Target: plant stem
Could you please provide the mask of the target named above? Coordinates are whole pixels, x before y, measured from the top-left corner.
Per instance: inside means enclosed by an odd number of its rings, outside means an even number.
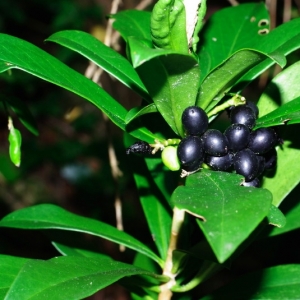
[[[218,114],[220,112],[231,106],[245,105],[246,101],[245,97],[242,96],[237,94],[234,94],[231,98],[222,104],[215,107],[210,111],[207,114],[207,115],[209,118],[213,116]]]
[[[219,264],[213,262],[207,261],[205,261],[200,269],[192,280],[186,284],[181,286],[177,286],[172,289],[172,291],[177,292],[185,292],[190,290],[194,288],[204,281],[208,279],[210,277],[216,272],[223,268],[223,266]]]
[[[173,258],[173,252],[177,247],[180,230],[182,226],[184,221],[185,211],[180,209],[176,207],[174,207],[173,212],[173,218],[172,223],[170,240],[169,247],[167,253],[167,258],[164,267],[163,271],[163,275],[169,276],[171,279],[170,281],[160,286],[161,291],[158,297],[158,300],[167,300],[171,299],[172,295],[171,288],[176,285],[175,276],[177,275],[172,273],[173,263],[172,256]]]

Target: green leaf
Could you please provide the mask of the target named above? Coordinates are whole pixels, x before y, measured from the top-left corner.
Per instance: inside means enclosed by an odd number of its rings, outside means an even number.
[[[283,24],[271,31],[268,35],[264,36],[264,43],[259,44],[259,49],[263,51],[277,51],[282,54],[286,56],[292,52],[300,48],[300,34],[299,30],[300,22],[300,18],[297,18]],[[235,88],[234,86],[234,91],[238,91],[246,85],[244,84],[253,80],[274,64],[274,61],[268,58],[253,68],[238,80]]]
[[[161,259],[143,244],[128,234],[102,222],[73,214],[57,206],[50,204],[43,204],[26,208],[12,213],[3,218],[0,222],[0,227],[7,227],[29,229],[55,229],[72,231],[83,232],[103,238],[126,246],[127,247],[144,254],[160,264],[162,264]]]
[[[110,259],[92,257],[92,258],[73,256],[66,256],[64,257],[57,257],[47,261],[37,260],[31,260],[24,264],[15,277],[6,295],[5,299],[34,300],[45,298],[51,300],[82,299],[93,294],[99,290],[109,285],[126,276],[131,276],[137,274],[144,274],[152,276],[159,277],[154,274],[128,264],[113,261]]]
[[[156,263],[151,260],[147,257],[139,253],[137,253],[134,259],[133,265],[136,267],[138,267],[148,271],[155,274],[160,273],[161,271],[158,267]],[[149,284],[147,285],[154,286],[159,286],[160,284],[160,282],[155,278],[149,276],[141,275],[137,276],[140,278],[141,278]]]
[[[9,117],[8,120],[8,124],[9,134],[8,138],[9,142],[9,153],[11,161],[18,167],[20,166],[21,162],[21,149],[22,137],[20,132],[18,129],[14,128],[13,123],[11,117]]]
[[[152,12],[151,17],[151,34],[153,43],[155,47],[163,49],[170,49],[178,53],[188,54],[188,44],[186,32],[186,16],[184,3],[180,0],[159,0],[155,5]]]
[[[52,244],[58,252],[65,256],[77,256],[90,257],[103,258],[110,259],[110,257],[104,254],[95,252],[89,250],[77,248],[70,247],[64,244],[56,242],[52,242]]]
[[[125,118],[128,111],[106,92],[95,83],[70,68],[55,58],[33,45],[27,42],[12,36],[0,34],[0,69],[2,72],[13,68],[19,69],[40,78],[62,87],[88,100],[101,110],[118,126],[125,131],[126,129]],[[156,138],[148,129],[142,127],[129,133],[140,139],[151,142]]]
[[[32,133],[37,136],[38,135],[38,131],[36,122],[34,118],[25,103],[16,98],[10,96],[3,99],[11,108],[15,113],[23,125]]]
[[[100,109],[103,110],[114,123],[123,129],[125,125],[124,120],[127,112],[125,108],[121,106],[118,102],[96,84],[82,75],[71,69],[47,53],[27,42],[18,38],[3,34],[0,34],[0,67],[6,67],[6,69],[16,68],[24,71],[69,90],[85,98],[90,101]]]
[[[200,40],[200,44],[198,47],[199,63],[201,70],[201,82],[206,77],[208,73],[219,65],[234,53],[244,48],[253,48],[265,38],[265,35],[258,34],[259,29],[269,29],[269,15],[264,3],[248,3],[219,10],[210,17],[201,32],[203,35]],[[266,20],[266,25],[259,26],[261,20]]]
[[[268,217],[268,221],[270,225],[273,225],[279,228],[280,228],[284,227],[286,223],[286,219],[284,215],[276,206],[272,205],[270,209],[269,213],[267,217]]]
[[[51,35],[46,41],[54,42],[77,52],[90,60],[120,81],[125,85],[138,93],[143,97],[147,99],[148,97],[148,93],[143,83],[130,63],[121,55],[111,48],[107,46],[91,35],[82,31],[70,30],[65,30]]]
[[[195,104],[198,91],[198,87],[199,69],[196,65],[195,59],[189,55],[180,55],[172,54],[172,55],[157,57],[143,64],[137,68],[137,70],[146,86],[157,108],[167,123],[176,134],[182,136],[184,135],[184,131],[182,127],[181,116],[185,108]]]
[[[289,232],[290,231],[295,230],[300,228],[300,204],[298,200],[298,196],[299,190],[298,191],[297,189],[292,192],[294,193],[297,200],[297,204],[295,205],[285,213],[286,223],[287,224],[283,227],[278,228],[278,227],[273,228],[269,233],[268,236],[273,236]],[[288,200],[287,203],[289,203]]]
[[[150,25],[151,13],[146,11],[132,10],[124,10],[126,11],[121,11],[116,14],[110,16],[110,18],[114,19],[113,28],[118,31],[126,42],[128,41],[128,37],[132,36],[137,38],[144,39],[151,41],[151,34]]]
[[[290,192],[300,181],[300,167],[298,162],[300,157],[299,145],[297,132],[299,129],[299,124],[294,124],[292,130],[286,130],[282,136],[284,143],[277,151],[278,155],[276,173],[271,177],[264,177],[263,183],[263,187],[271,191],[273,195],[273,205],[278,206]],[[257,120],[258,124],[267,117],[267,114],[273,111],[275,112],[271,114],[277,114],[276,109],[278,108],[279,112],[283,110],[279,106],[293,108],[293,101],[290,101],[300,96],[299,77],[300,71],[300,63],[297,62],[277,75],[269,84],[260,98],[258,102],[258,106],[262,117]]]
[[[300,123],[300,97],[297,98],[289,102],[284,104],[278,108],[258,119],[254,128],[267,127],[279,125],[289,125],[293,124]]]
[[[178,208],[183,209],[195,216],[202,219],[198,223],[212,248],[220,263],[228,259],[237,248],[251,233],[257,226],[267,215],[271,206],[272,196],[268,190],[257,188],[246,187],[240,186],[242,177],[235,174],[205,170],[201,171],[188,177],[186,182],[186,186],[179,186],[174,192],[171,200]]]
[[[140,200],[152,237],[156,245],[162,259],[166,258],[169,241],[171,230],[171,223],[172,221],[170,209],[157,189],[148,173],[146,169],[142,173],[141,171],[142,165],[140,161],[136,160],[133,165],[137,166],[134,173],[134,178],[139,192]]]
[[[204,36],[201,39],[199,50],[199,63],[201,70],[201,81],[203,81],[207,74],[235,52],[244,48],[249,48],[268,54],[276,52],[285,56],[300,47],[300,35],[299,31],[300,19],[298,18],[281,25],[267,34],[258,34],[260,30],[266,30],[267,33],[269,29],[269,16],[266,8],[263,3],[248,3],[232,7],[227,8],[220,10],[213,14],[206,24],[202,31]],[[269,58],[266,58],[261,62],[252,68],[236,82],[233,92],[238,92],[248,83],[258,76],[275,62]]]
[[[1,299],[5,299],[5,295],[6,295],[15,278],[18,274],[20,270],[29,260],[30,259],[4,255],[0,255],[0,271],[1,269],[0,276],[0,297]]]
[[[286,265],[273,267],[249,274],[243,276],[231,283],[221,288],[211,295],[202,298],[203,300],[214,299],[298,299],[300,292],[300,265],[294,264]]]
[[[153,103],[146,106],[140,107],[136,107],[130,110],[127,114],[125,120],[126,124],[130,123],[133,120],[142,115],[151,113],[158,112],[155,103],[154,105]]]
[[[289,136],[283,136],[284,140],[284,145],[277,149],[277,163],[276,172],[273,176],[269,177],[265,176],[262,183],[262,187],[268,189],[273,195],[273,200],[272,204],[278,207],[288,194],[298,185],[300,178],[300,168],[299,161],[300,155],[299,144],[297,147],[295,144],[295,139],[291,140]],[[297,128],[293,128],[296,132],[300,129],[297,124]]]
[[[152,46],[151,42],[134,37],[128,37],[128,45],[130,52],[130,56],[132,63],[133,67],[136,68],[148,61],[149,61],[154,58],[171,54],[177,55],[175,54],[179,54],[173,50],[169,49],[154,49]]]
[[[300,97],[300,88],[299,84],[300,68],[300,61],[287,68],[282,71],[270,82],[258,101],[258,105],[260,113],[260,117],[265,115],[271,112],[280,106],[285,104],[299,97]],[[261,122],[261,117],[256,121],[259,123]],[[293,106],[293,104],[290,105]]]
[[[177,172],[171,171],[162,164],[161,158],[145,158],[145,160],[148,169],[151,174],[153,180],[160,191],[163,195],[167,202],[170,204],[170,202],[171,196],[176,187],[178,186],[179,182],[178,183],[179,173]]]
[[[249,49],[242,49],[234,54],[223,63],[212,71],[208,75],[200,86],[200,90],[196,104],[207,111],[211,110],[220,101],[236,82],[240,77],[253,67],[265,59],[265,54]],[[273,58],[278,62],[283,63],[281,56],[277,56],[275,53]]]

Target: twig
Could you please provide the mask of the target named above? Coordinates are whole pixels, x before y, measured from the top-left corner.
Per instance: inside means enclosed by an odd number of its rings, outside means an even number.
[[[104,121],[106,126],[106,130],[108,139],[108,149],[109,161],[111,169],[111,173],[115,183],[115,202],[114,202],[116,217],[116,226],[119,230],[123,230],[122,212],[122,208],[120,196],[119,185],[118,180],[122,173],[118,166],[118,162],[112,141],[110,131],[110,125],[109,120],[105,114],[103,114]],[[86,68],[85,76],[92,79],[95,83],[99,83],[102,72],[103,74],[103,69],[98,67],[91,61],[87,69]],[[110,46],[112,39],[112,24],[113,20],[109,19],[107,24],[105,37],[104,42],[105,45]],[[113,0],[111,7],[110,14],[116,13],[121,2],[121,0]],[[124,252],[125,247],[121,245],[119,249]]]
[[[151,4],[152,4],[153,0],[143,0],[134,8],[137,10],[143,10]]]
[[[113,19],[110,18],[107,23],[106,31],[104,40],[104,44],[107,46],[111,46],[113,30],[112,26],[113,22]],[[103,69],[101,68],[97,68],[97,66],[92,77],[92,80],[97,83],[98,82],[99,82],[101,74],[103,73]],[[118,10],[119,5],[121,4],[121,0],[113,0],[110,12],[110,14],[115,14]]]
[[[175,277],[177,275],[172,273],[173,263],[173,252],[178,246],[178,240],[180,232],[181,229],[183,224],[185,215],[185,211],[177,208],[178,207],[174,207],[173,212],[173,218],[172,223],[170,240],[168,249],[167,253],[167,257],[163,271],[163,275],[170,276],[171,280],[165,284],[161,285],[160,288],[161,291],[159,295],[158,300],[167,300],[171,299],[172,295],[171,288],[176,284]]]
[[[276,26],[276,18],[277,4],[277,0],[267,0],[265,1],[267,8],[268,6],[268,9],[270,13],[270,17],[271,21],[270,24],[270,28],[271,30],[275,28]]]
[[[232,6],[236,6],[239,5],[239,2],[235,0],[228,0],[228,1]]]
[[[283,23],[290,21],[291,17],[292,7],[292,1],[290,0],[284,0],[283,15]]]

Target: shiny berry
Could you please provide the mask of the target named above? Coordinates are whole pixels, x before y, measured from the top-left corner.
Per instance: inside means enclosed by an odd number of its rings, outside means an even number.
[[[177,154],[180,162],[183,167],[187,167],[192,166],[198,162],[199,162],[203,161],[204,155],[203,150],[203,146],[202,142],[200,138],[196,136],[189,136],[187,137],[182,139],[178,146],[177,150]]]
[[[275,168],[277,164],[277,152],[275,148],[272,149],[263,155],[265,159],[265,170],[270,170]]]
[[[256,118],[258,118],[259,112],[258,106],[253,102],[251,101],[246,101],[246,106],[251,108],[252,109],[254,113]]]
[[[200,135],[204,133],[207,130],[208,126],[208,118],[204,110],[199,107],[195,106],[191,106],[187,108],[183,111],[182,118],[182,123],[185,130],[186,134],[191,135]]]
[[[224,171],[230,168],[232,164],[232,159],[233,155],[230,153],[229,153],[224,156],[219,156],[221,157],[207,155],[205,159],[206,164],[210,166],[213,170],[222,171]]]
[[[257,156],[258,164],[259,164],[257,174],[256,176],[258,177],[264,172],[265,168],[265,158],[262,156],[257,155],[256,158]]]
[[[247,182],[252,180],[256,177],[259,167],[259,163],[257,158],[254,152],[249,149],[245,149],[238,152],[237,152],[233,158],[234,168],[238,174],[239,174],[245,177],[245,181]]]
[[[223,156],[227,154],[228,152],[228,141],[224,134],[222,134],[219,130],[213,129],[208,129],[202,137],[204,149],[205,153],[212,156]]]
[[[131,153],[148,154],[150,154],[152,150],[151,146],[147,143],[143,141],[138,141],[126,149],[126,153],[127,155]]]
[[[251,129],[254,127],[256,119],[255,114],[251,108],[245,105],[239,105],[241,106],[237,106],[232,109],[230,115],[231,123],[234,124],[241,124],[245,125]]]
[[[249,142],[248,147],[250,149],[257,154],[263,154],[267,152],[273,148],[277,143],[278,139],[277,135],[274,129],[272,128],[259,128],[251,133]]]
[[[239,151],[245,148],[248,144],[249,143],[250,131],[248,127],[242,124],[233,124],[227,128],[224,133],[228,140],[228,147],[230,151],[235,152]]]

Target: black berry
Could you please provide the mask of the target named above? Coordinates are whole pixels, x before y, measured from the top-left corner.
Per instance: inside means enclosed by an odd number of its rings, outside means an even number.
[[[177,150],[177,154],[180,162],[183,167],[191,167],[203,161],[204,155],[203,150],[203,146],[202,142],[200,138],[196,136],[189,136],[187,137],[182,139],[178,146]]]
[[[127,155],[131,153],[149,154],[150,154],[152,150],[151,146],[147,143],[143,141],[138,141],[126,149],[126,153]]]
[[[254,102],[250,101],[246,101],[246,106],[251,108],[254,113],[256,118],[258,118],[259,112],[259,110],[257,106]]]
[[[259,177],[264,171],[265,169],[265,158],[262,156],[257,155],[258,165],[259,165],[258,168],[257,175],[255,176]]]
[[[206,164],[210,166],[213,170],[222,171],[224,171],[230,168],[232,164],[232,159],[233,155],[230,153],[226,154],[228,155],[218,157],[214,156],[207,155],[205,159]]]
[[[237,152],[233,158],[234,168],[238,174],[239,174],[245,177],[245,181],[247,182],[252,180],[256,177],[259,167],[259,163],[257,158],[254,152],[249,149],[245,149],[238,152]]]
[[[228,152],[228,141],[224,134],[222,134],[219,130],[213,129],[208,129],[202,137],[203,142],[204,150],[208,155],[215,156],[223,156],[227,154]]]
[[[257,154],[263,154],[267,152],[273,148],[277,143],[278,139],[277,135],[274,129],[272,128],[259,128],[251,133],[249,142],[248,147],[250,149]]]
[[[251,129],[254,127],[256,119],[255,114],[251,108],[245,105],[239,105],[241,106],[237,106],[232,109],[230,115],[231,123],[234,124],[241,124],[245,125]]]
[[[235,152],[239,151],[245,148],[248,144],[249,143],[250,131],[248,127],[242,124],[233,124],[227,128],[224,133],[228,140],[228,147],[230,151]]]
[[[270,170],[275,168],[277,164],[277,152],[275,148],[272,149],[263,155],[265,159],[265,170]]]
[[[204,110],[199,107],[195,106],[191,106],[187,108],[183,111],[182,118],[182,123],[187,135],[200,135],[204,133],[207,130],[208,126],[208,118]]]

